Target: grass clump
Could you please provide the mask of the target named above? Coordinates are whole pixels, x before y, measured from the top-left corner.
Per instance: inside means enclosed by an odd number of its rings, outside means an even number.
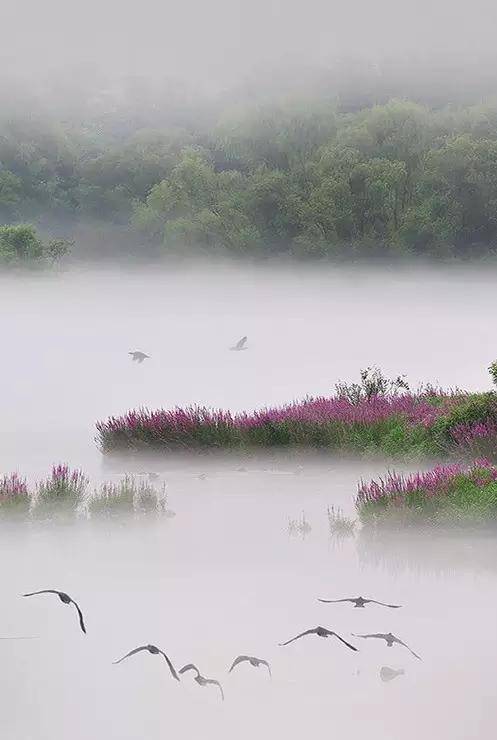
[[[5,474],[0,477],[0,512],[5,513],[14,513],[27,514],[30,508],[31,500],[26,480],[25,478],[21,478],[17,472],[10,474]]]
[[[148,482],[143,480],[137,481],[135,477],[127,475],[118,482],[107,482],[95,491],[88,504],[89,511],[93,514],[114,514],[130,512],[168,512],[166,487],[164,483],[159,491]]]
[[[330,506],[327,510],[328,525],[330,534],[333,538],[340,539],[345,539],[354,535],[356,527],[356,521],[344,515],[343,510],[339,507]]]

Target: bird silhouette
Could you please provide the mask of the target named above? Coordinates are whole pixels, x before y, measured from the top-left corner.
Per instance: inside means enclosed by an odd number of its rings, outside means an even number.
[[[347,598],[331,600],[323,599],[319,598],[318,601],[325,603],[333,603],[350,602],[354,604],[356,608],[364,608],[366,604],[372,603],[384,606],[390,608],[402,608],[398,605],[389,604],[371,599],[367,599],[360,596],[355,598]]]
[[[58,596],[62,603],[67,605],[72,604],[74,605],[78,613],[80,627],[82,632],[86,634],[86,629],[82,612],[79,606],[69,595],[64,592],[57,590],[51,589],[47,589],[34,592],[23,594],[23,597],[28,597],[36,595],[47,594],[54,594]]]
[[[151,357],[146,354],[140,351],[135,351],[127,353],[132,356],[132,361],[138,362],[140,365],[145,359],[149,359]]]
[[[269,663],[265,660],[260,659],[252,656],[238,655],[233,662],[228,672],[231,673],[236,666],[243,662],[249,662],[251,666],[256,667],[263,665],[267,667],[270,677],[272,677],[271,670]]]
[[[392,680],[401,675],[405,674],[405,669],[393,669],[387,666],[383,666],[380,670],[380,677],[383,682],[387,682]]]
[[[160,649],[153,645],[150,644],[138,647],[132,650],[126,654],[121,658],[112,664],[118,664],[127,658],[131,657],[131,656],[143,651],[148,651],[150,654],[155,655],[159,654],[163,656],[166,661],[172,675],[176,680],[180,680],[178,675],[172,663],[166,654]]]
[[[414,652],[409,646],[397,637],[391,633],[373,633],[371,634],[354,634],[355,637],[359,637],[364,639],[373,638],[382,639],[386,641],[387,647],[391,647],[395,644],[398,644],[407,648],[411,652],[413,656],[420,660],[422,658]]]
[[[178,673],[183,674],[193,669],[197,674],[193,679],[202,687],[209,685],[215,685],[219,687],[221,693],[221,697],[224,702],[224,692],[220,682],[214,679],[204,678],[206,677],[202,676],[198,668],[193,664],[187,664],[180,669]]]
[[[314,634],[320,637],[327,638],[332,636],[336,637],[343,643],[353,651],[359,650],[341,637],[335,632],[323,627],[319,626],[318,627],[305,631],[285,642],[280,644],[280,646],[284,646],[289,644],[294,641],[304,636]]]
[[[230,347],[230,350],[235,351],[241,351],[247,349],[246,344],[247,340],[247,336],[243,336],[234,346]]]

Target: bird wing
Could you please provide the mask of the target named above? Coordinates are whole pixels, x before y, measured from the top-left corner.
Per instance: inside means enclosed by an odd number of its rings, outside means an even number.
[[[284,646],[289,644],[294,641],[304,636],[312,634],[316,634],[317,630],[317,628],[313,628],[306,631],[283,643],[278,644],[281,646]]]
[[[352,645],[335,632],[331,632],[330,634],[336,637],[343,643],[352,650],[354,651],[358,651],[358,649],[354,646]]]
[[[58,595],[60,594],[60,592],[56,590],[50,589],[45,589],[47,590],[42,590],[34,592],[28,593],[22,595],[23,597],[27,597],[40,594],[51,593]]]
[[[196,671],[198,676],[199,675],[200,675],[199,669],[193,664],[188,664],[184,666],[177,672],[180,674],[186,673],[187,671],[192,670]]]
[[[127,658],[142,651],[148,651],[148,646],[141,646],[132,650],[118,660],[113,662],[113,664],[117,664],[121,662]]]
[[[223,689],[219,681],[212,679],[204,679],[204,683],[207,684],[217,685],[219,688],[221,693],[221,697],[224,702],[224,694]]]
[[[84,621],[83,614],[79,606],[75,601],[71,599],[71,603],[75,606],[78,613],[79,621],[80,626],[82,631],[86,634],[86,629]]]
[[[272,679],[272,674],[270,664],[265,660],[259,660],[259,662],[267,667],[269,672],[269,675]]]
[[[413,651],[406,643],[399,639],[400,638],[395,637],[395,642],[405,647],[410,651],[413,656],[420,660],[422,660],[420,656]]]
[[[319,598],[317,600],[323,603],[335,603],[348,602],[352,602],[352,603],[356,601],[356,599],[352,598],[345,598],[333,600],[327,600]]]
[[[401,605],[395,605],[389,604],[375,600],[371,599],[367,599],[369,600],[365,600],[369,603],[374,603],[380,605],[382,605],[389,608],[401,608]]]
[[[159,652],[162,654],[165,659],[167,663],[171,673],[174,678],[179,681],[180,680],[178,675],[172,663],[166,654],[161,650]]]
[[[353,633],[352,632],[353,636],[367,639],[368,638],[379,638],[386,639],[386,635],[381,633],[363,634],[357,634]]]
[[[242,349],[245,344],[246,344],[247,340],[247,336],[244,336],[237,342],[236,347],[238,349]]]
[[[237,665],[242,662],[246,661],[250,659],[249,656],[241,655],[240,654],[233,662],[228,672],[231,672],[234,668]]]

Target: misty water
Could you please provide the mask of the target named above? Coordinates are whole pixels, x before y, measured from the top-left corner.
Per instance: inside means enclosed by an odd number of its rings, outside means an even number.
[[[3,342],[0,443],[2,472],[18,471],[34,481],[60,461],[85,470],[94,484],[131,472],[154,471],[167,486],[168,502],[176,517],[2,524],[3,567],[0,635],[38,636],[35,640],[0,642],[2,737],[12,740],[120,739],[176,737],[299,738],[305,733],[378,738],[485,738],[495,731],[494,679],[497,549],[491,536],[397,534],[376,541],[360,533],[340,540],[329,532],[327,508],[335,505],[352,517],[357,480],[384,473],[391,461],[338,459],[323,454],[169,457],[104,464],[94,441],[95,421],[131,408],[201,404],[240,410],[331,392],[337,380],[356,380],[360,368],[377,363],[391,376],[406,372],[412,386],[425,381],[475,390],[489,387],[487,366],[495,357],[496,295],[489,271],[453,269],[403,271],[218,267],[210,270],[199,266],[158,271],[62,273],[54,276],[10,277],[0,279],[0,332]],[[175,683],[161,658],[142,653],[115,667],[112,661],[145,642],[162,646],[177,667],[190,662],[225,686],[224,704],[214,687],[199,688],[188,676]],[[51,597],[22,600],[21,592],[56,587],[73,594],[85,611],[88,636],[79,632],[74,611]],[[282,648],[277,644],[317,624],[334,629],[360,649],[355,654],[336,641],[309,637]],[[361,595],[404,605],[398,610],[321,604],[316,599]],[[351,633],[393,631],[424,658],[420,662],[402,647],[351,637]],[[269,660],[274,674],[244,665],[227,675],[232,659],[241,652]],[[378,671],[384,665],[405,669],[405,675],[383,684]],[[249,350],[230,353],[227,348],[246,333]],[[130,350],[142,350],[152,357],[141,365],[131,362]],[[294,531],[288,524],[305,518],[306,531]]]

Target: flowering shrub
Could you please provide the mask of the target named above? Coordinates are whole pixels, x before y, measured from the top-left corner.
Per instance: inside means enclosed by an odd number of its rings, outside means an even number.
[[[418,512],[423,516],[443,513],[460,514],[464,512],[473,514],[478,513],[497,517],[497,467],[485,459],[478,459],[468,467],[461,464],[440,465],[429,471],[404,475],[393,472],[389,473],[383,478],[366,483],[362,481],[359,485],[356,501],[356,506],[364,520],[378,514],[387,513]]]
[[[406,450],[419,443],[426,452],[434,452],[430,431],[436,422],[455,401],[455,397],[437,398],[405,394],[390,396],[377,396],[352,402],[344,397],[310,398],[277,408],[270,408],[250,413],[233,414],[227,411],[196,407],[156,410],[140,409],[97,423],[98,441],[103,452],[153,448],[160,449],[224,448],[250,446],[278,446],[301,445],[359,449],[378,448],[385,442],[384,452],[390,453],[389,444]]]
[[[38,496],[41,500],[74,498],[80,499],[84,496],[89,480],[81,470],[71,470],[67,465],[59,464],[52,467],[51,476],[44,481],[38,483],[36,487]]]
[[[0,478],[0,508],[29,508],[30,500],[26,479],[22,478],[16,472],[9,475],[5,474]]]

